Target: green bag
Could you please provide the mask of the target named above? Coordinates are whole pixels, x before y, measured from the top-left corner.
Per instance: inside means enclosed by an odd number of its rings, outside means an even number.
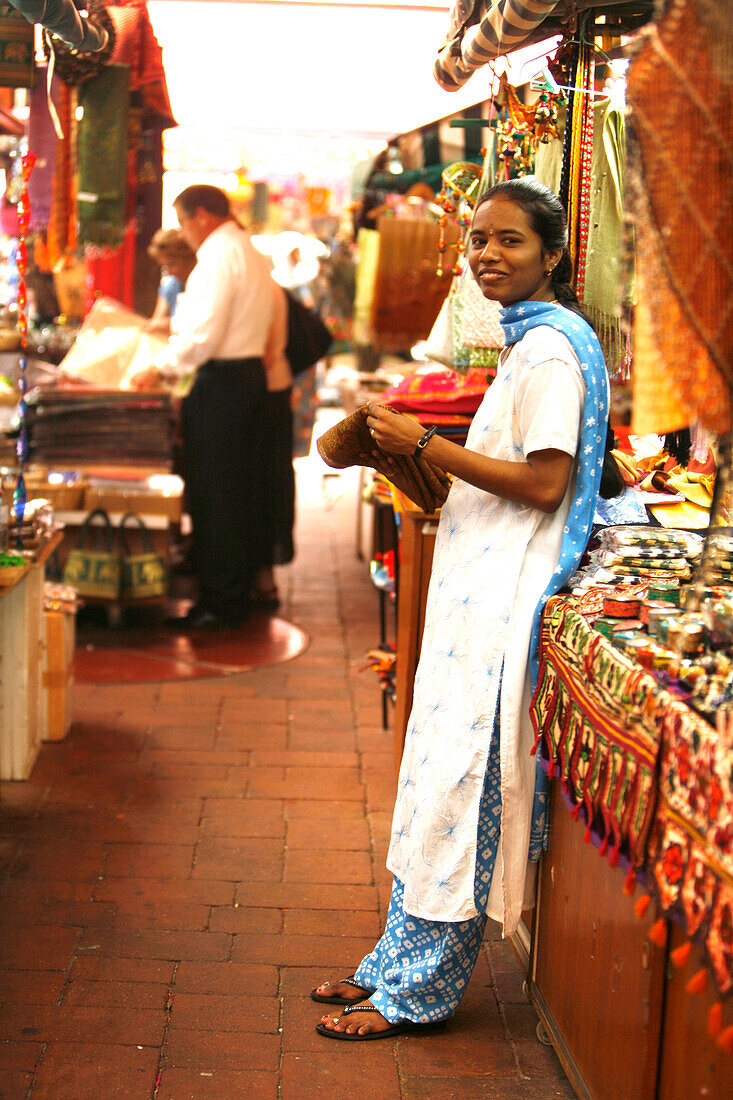
[[[90,512],[85,519],[81,528],[78,547],[70,551],[63,570],[63,581],[76,589],[80,596],[117,599],[120,592],[120,577],[121,569],[119,555],[112,550],[113,528],[107,512],[103,509],[97,508]],[[106,526],[106,549],[92,549],[87,547],[92,521],[96,517],[100,517]]]
[[[119,529],[120,543],[122,551],[122,569],[121,592],[123,599],[141,599],[166,595],[168,590],[168,579],[166,565],[161,555],[153,549],[149,532],[142,519],[137,513],[128,512],[121,518]],[[142,537],[142,553],[131,554],[125,530],[127,520],[136,522]]]

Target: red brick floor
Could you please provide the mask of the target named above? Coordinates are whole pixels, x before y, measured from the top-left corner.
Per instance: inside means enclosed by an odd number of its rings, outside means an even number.
[[[357,671],[377,635],[377,597],[355,552],[355,494],[352,480],[310,478],[300,483],[298,559],[280,578],[287,593],[284,614],[310,633],[308,651],[288,663],[226,678],[133,685],[76,686],[74,728],[63,743],[44,745],[29,782],[0,785],[0,1098],[45,1100],[299,1098],[321,1095],[413,1100],[549,1098],[573,1096],[553,1051],[535,1040],[536,1014],[522,993],[522,978],[511,951],[492,926],[459,1014],[443,1034],[348,1045],[322,1039],[313,1028],[321,1013],[307,994],[321,980],[350,973],[380,932],[390,888],[384,864],[394,782],[390,734],[381,729],[380,698],[373,673]]]

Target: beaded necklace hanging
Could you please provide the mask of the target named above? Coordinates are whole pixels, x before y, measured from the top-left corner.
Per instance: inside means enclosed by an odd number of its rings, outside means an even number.
[[[585,41],[581,30],[581,40],[573,43],[570,57],[559,62],[567,73],[570,87],[563,144],[563,155],[559,191],[559,197],[566,209],[568,228],[568,248],[574,271],[574,288],[579,301],[584,302],[585,271],[590,213],[591,176],[594,128],[594,95],[595,59],[593,43]]]

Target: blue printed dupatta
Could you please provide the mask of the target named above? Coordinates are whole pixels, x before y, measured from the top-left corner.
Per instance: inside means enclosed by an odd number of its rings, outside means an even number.
[[[585,386],[585,399],[579,445],[575,490],[563,536],[557,568],[535,611],[529,653],[529,666],[532,689],[536,688],[539,666],[539,642],[542,611],[548,599],[564,586],[577,568],[587,544],[595,512],[604,461],[608,416],[608,376],[600,344],[590,324],[578,314],[555,303],[525,300],[501,309],[500,319],[507,347],[517,342],[532,328],[545,325],[563,333],[569,341],[579,361]],[[546,847],[549,780],[538,757],[529,852],[529,860],[538,861]]]

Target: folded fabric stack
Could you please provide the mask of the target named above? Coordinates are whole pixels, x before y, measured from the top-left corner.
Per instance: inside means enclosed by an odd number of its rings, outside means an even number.
[[[493,377],[493,373],[483,369],[471,369],[465,376],[448,368],[431,368],[427,370],[419,369],[386,391],[380,400],[399,411],[412,414],[426,427],[436,426],[438,434],[460,444],[464,444],[472,420]]]
[[[173,446],[173,418],[170,397],[165,393],[141,394],[114,391],[78,389],[56,390],[39,388],[28,395],[28,415],[27,422],[30,456],[37,462],[72,468],[79,463],[170,466],[172,460]]]
[[[702,556],[703,538],[691,532],[637,525],[604,528],[599,535],[600,547],[588,554],[588,561],[570,582],[573,587],[587,587],[592,584],[632,584],[665,582],[677,586],[691,581],[694,567]]]

